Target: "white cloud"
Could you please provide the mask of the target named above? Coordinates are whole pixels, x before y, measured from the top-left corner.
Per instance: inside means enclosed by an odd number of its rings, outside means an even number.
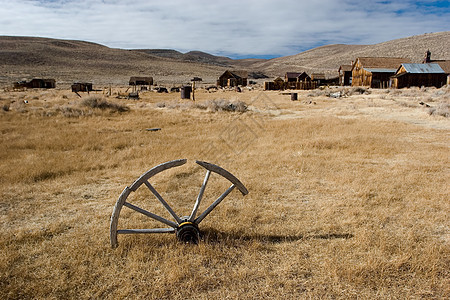
[[[420,1],[432,6],[417,8],[417,1],[378,1],[362,0],[358,1],[340,0],[307,1],[285,0],[274,1],[264,0],[238,0],[218,1],[194,0],[189,2],[180,0],[153,1],[139,0],[110,1],[106,0],[55,0],[51,1],[39,0],[0,0],[0,35],[21,35],[86,40],[100,43],[111,47],[130,48],[170,48],[182,51],[199,50],[217,54],[237,56],[268,55],[289,55],[324,44],[335,43],[349,43],[364,44],[375,43],[416,34],[450,30],[450,12],[448,7],[440,8],[433,6],[433,1]]]

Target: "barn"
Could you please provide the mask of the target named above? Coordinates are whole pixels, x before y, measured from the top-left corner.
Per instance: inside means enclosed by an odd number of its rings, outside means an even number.
[[[352,65],[341,65],[338,70],[339,76],[339,85],[343,86],[347,86],[351,85],[352,81]]]
[[[401,64],[406,63],[412,63],[409,59],[405,58],[383,57],[358,57],[352,67],[352,86],[368,86],[374,88],[388,88],[390,84],[390,77],[394,75]]]
[[[438,63],[423,63],[419,64],[415,63],[407,64],[405,63],[400,66],[397,71],[395,75],[391,77],[391,87],[396,88],[402,88],[414,86],[422,86],[429,87],[433,86],[439,88],[446,84],[447,79],[447,75]]]
[[[227,70],[218,78],[217,82],[217,86],[226,87],[226,86],[231,87],[239,86],[239,85],[243,86],[247,86],[247,81],[248,75],[247,71],[239,70]]]

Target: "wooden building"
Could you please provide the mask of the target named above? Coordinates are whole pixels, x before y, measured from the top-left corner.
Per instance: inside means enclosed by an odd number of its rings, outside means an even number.
[[[306,81],[310,81],[311,79],[309,75],[305,72],[287,72],[285,75],[285,82],[295,82]]]
[[[242,86],[247,86],[247,81],[248,75],[247,71],[237,70],[227,70],[218,78],[217,82],[217,86],[226,87],[233,87],[241,85]]]
[[[341,65],[338,70],[339,76],[339,85],[343,86],[347,86],[351,85],[352,81],[352,65]]]
[[[416,86],[420,87],[423,86],[428,87],[433,86],[439,88],[446,84],[447,79],[447,75],[438,63],[423,63],[421,64],[413,63],[410,64],[402,64],[397,70],[395,75],[391,77],[391,87],[396,88],[408,88],[412,86]]]
[[[142,77],[132,76],[134,77],[130,77],[129,84],[131,86],[146,85],[150,86],[153,85],[153,77]]]
[[[450,85],[450,60],[442,60],[440,61],[435,61],[435,63],[439,64],[439,65],[443,70],[447,76],[446,83],[448,85]]]
[[[14,83],[14,88],[43,88],[48,89],[57,87],[56,86],[56,80],[54,79],[43,79],[35,78],[28,82],[24,81]]]
[[[93,91],[93,84],[91,83],[75,83],[71,85],[72,91],[73,92],[88,92]]]
[[[358,57],[352,67],[352,86],[368,86],[374,88],[388,88],[390,84],[390,77],[394,75],[401,64],[406,63],[410,63],[410,60],[406,58],[380,57]]]
[[[321,86],[338,85],[339,81],[339,77],[337,76],[328,76],[324,73],[312,73],[311,76],[311,81],[316,82],[317,84],[317,86]]]
[[[308,74],[304,72],[300,73],[295,73],[290,72],[285,74],[285,79],[291,78],[291,81],[285,81],[280,77],[276,78],[273,82],[264,82],[264,90],[283,90],[287,89],[300,90],[306,90],[313,89],[317,88],[317,81],[312,81]],[[293,81],[292,78],[296,78],[296,81]],[[293,74],[298,74],[296,75],[291,75]],[[290,78],[289,76],[294,76]]]
[[[432,60],[431,57],[431,52],[428,50],[425,55],[423,62],[424,63],[437,63],[443,70],[447,76],[446,84],[449,85],[450,85],[450,60]]]

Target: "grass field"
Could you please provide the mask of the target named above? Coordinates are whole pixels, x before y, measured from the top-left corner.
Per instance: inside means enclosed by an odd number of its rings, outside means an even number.
[[[0,167],[0,299],[54,298],[63,299],[107,298],[164,299],[271,299],[328,298],[441,299],[450,297],[449,158],[449,120],[450,89],[370,90],[363,94],[347,92],[348,97],[334,99],[326,96],[329,90],[301,91],[298,101],[290,101],[290,96],[278,93],[245,90],[241,93],[222,91],[211,93],[201,90],[196,93],[196,103],[179,99],[179,94],[142,93],[142,100],[121,100],[99,94],[80,98],[64,90],[5,92],[0,95],[1,162]],[[197,246],[180,244],[173,235],[120,235],[118,248],[110,249],[109,222],[113,207],[123,189],[147,170],[160,163],[186,157],[188,164],[157,175],[150,181],[180,215],[189,214],[203,179],[204,171],[194,163],[196,159],[217,164],[235,174],[250,191],[244,198],[236,189],[202,222],[203,241]],[[119,223],[120,228],[152,228],[156,223],[124,207]],[[160,205],[148,191],[135,193],[132,203],[169,218]],[[202,209],[229,186],[228,182],[214,176],[208,186]],[[243,101],[248,107],[246,112],[232,112],[219,109],[228,107],[226,101]],[[95,107],[87,97],[110,104]],[[147,131],[148,127],[162,130]]]

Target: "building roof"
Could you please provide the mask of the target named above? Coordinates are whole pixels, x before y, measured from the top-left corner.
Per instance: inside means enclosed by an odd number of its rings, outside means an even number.
[[[450,60],[444,60],[440,61],[432,61],[432,63],[436,63],[439,64],[439,65],[443,70],[446,74],[450,74]]]
[[[397,71],[396,67],[395,69],[389,68],[364,68],[365,70],[370,72],[373,73],[395,73]]]
[[[300,76],[302,74],[306,72],[287,72],[286,75],[287,78],[296,78]]]
[[[311,74],[312,81],[313,80],[322,80],[326,79],[326,77],[324,73],[315,73]]]
[[[233,70],[229,71],[232,75],[236,77],[236,76],[242,78],[247,78],[248,76],[248,72],[243,70]]]
[[[364,69],[370,68],[375,69],[395,69],[394,73],[400,65],[404,63],[411,63],[410,59],[406,58],[384,57],[360,57],[356,59],[359,60]]]
[[[418,63],[413,63],[411,64],[402,64],[407,73],[421,74],[437,73],[441,73],[439,74],[445,73],[443,69],[436,63],[426,63],[422,64]]]
[[[341,70],[345,72],[347,71],[351,71],[352,69],[352,65],[342,65],[340,66],[338,71],[342,71]]]

